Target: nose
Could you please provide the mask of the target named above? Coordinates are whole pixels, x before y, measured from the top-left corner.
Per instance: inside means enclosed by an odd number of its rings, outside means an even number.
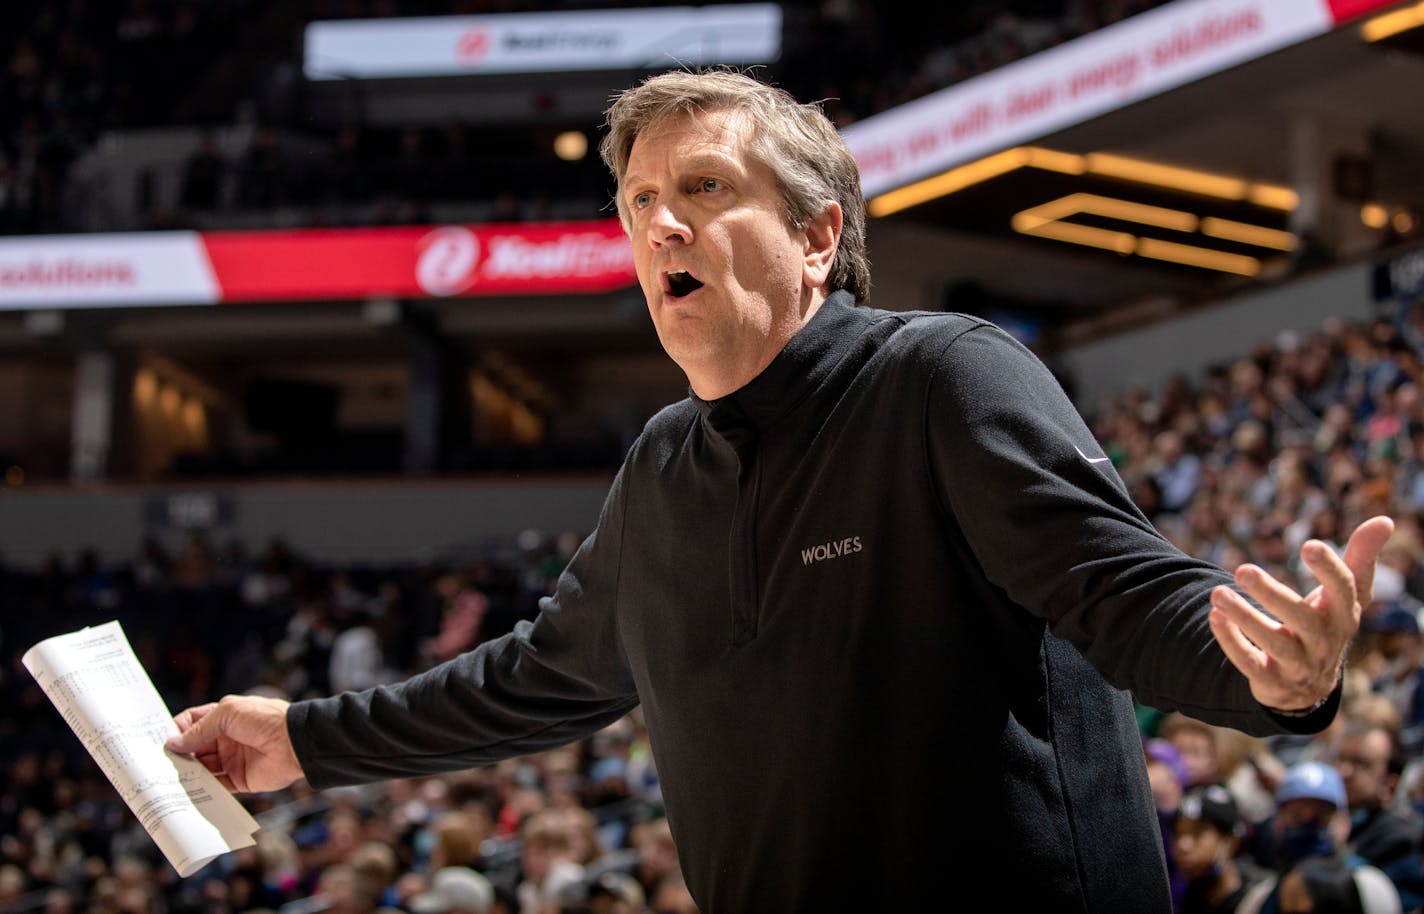
[[[649,242],[654,250],[668,244],[688,245],[693,241],[693,233],[686,219],[669,204],[660,200],[653,204],[653,210],[649,217]]]

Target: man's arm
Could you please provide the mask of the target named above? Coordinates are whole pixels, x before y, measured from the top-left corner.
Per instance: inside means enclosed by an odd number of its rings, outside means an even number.
[[[291,704],[268,698],[229,696],[217,703],[189,709],[176,717],[181,734],[168,744],[172,751],[196,755],[232,789],[242,792],[278,789],[303,776],[316,788],[466,768],[562,745],[591,734],[629,712],[639,701],[621,645],[616,616],[616,591],[622,539],[621,471],[606,501],[596,531],[584,542],[533,622],[520,622],[513,632],[400,683]]]
[[[927,415],[931,468],[947,509],[959,525],[987,577],[1021,607],[1046,619],[1054,633],[1071,641],[1115,686],[1131,689],[1140,702],[1164,709],[1179,709],[1210,722],[1259,733],[1318,729],[1333,710],[1296,722],[1269,711],[1305,709],[1335,693],[1341,655],[1358,622],[1360,588],[1352,582],[1372,572],[1374,557],[1391,524],[1385,517],[1363,525],[1347,558],[1338,567],[1309,547],[1307,559],[1328,584],[1307,598],[1286,596],[1289,589],[1246,567],[1238,576],[1184,554],[1163,538],[1133,503],[1123,483],[1056,380],[1037,358],[997,328],[984,325],[960,334],[941,354]],[[1284,631],[1272,628],[1237,588],[1272,612],[1286,612]],[[1312,628],[1301,627],[1307,604],[1320,620]],[[1213,599],[1228,604],[1209,622]],[[1273,638],[1263,651],[1253,638]]]
[[[176,753],[196,756],[228,790],[241,793],[269,791],[283,788],[302,777],[303,771],[293,749],[286,721],[289,703],[282,699],[254,696],[226,696],[221,701],[187,709],[174,718],[181,733],[167,742],[167,748]]]
[[[1256,565],[1244,564],[1234,571],[1236,584],[1269,614],[1229,587],[1214,588],[1209,619],[1213,634],[1232,663],[1249,679],[1252,694],[1261,704],[1280,713],[1310,712],[1326,700],[1339,682],[1348,645],[1359,627],[1363,606],[1370,604],[1377,557],[1393,530],[1393,520],[1377,516],[1362,523],[1349,538],[1342,558],[1322,542],[1309,540],[1301,547],[1301,558],[1322,584],[1303,597]]]

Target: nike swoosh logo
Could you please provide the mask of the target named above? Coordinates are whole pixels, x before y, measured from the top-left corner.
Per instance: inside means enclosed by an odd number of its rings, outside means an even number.
[[[1075,445],[1075,449],[1082,459],[1091,464],[1111,463],[1111,458],[1106,456],[1097,458],[1091,457],[1085,453],[1080,448]]]

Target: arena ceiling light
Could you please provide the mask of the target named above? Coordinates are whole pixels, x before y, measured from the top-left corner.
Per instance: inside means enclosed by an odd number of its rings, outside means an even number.
[[[1299,204],[1298,194],[1291,187],[1107,152],[1074,153],[1034,146],[1020,145],[873,198],[868,211],[877,217],[920,207],[910,215],[976,233],[1008,232],[1195,268],[1252,277],[1263,273],[1267,260],[1298,249],[1299,239],[1288,230],[1288,216]]]
[[[1261,259],[1250,255],[1155,237],[1145,237],[1125,231],[1068,220],[1085,216],[1113,222],[1126,222],[1188,235],[1193,233],[1276,251],[1290,251],[1296,247],[1297,239],[1291,233],[1217,217],[1201,217],[1185,211],[1096,194],[1075,193],[1018,212],[1011,220],[1014,230],[1024,234],[1112,251],[1121,255],[1135,255],[1173,263],[1247,276],[1258,276],[1263,266]]]
[[[1363,23],[1360,30],[1362,38],[1370,43],[1379,42],[1404,32],[1424,26],[1424,1],[1377,16]]]
[[[871,216],[882,217],[948,195],[1019,169],[1030,168],[1072,175],[1091,174],[1174,191],[1232,201],[1240,201],[1284,212],[1293,211],[1299,204],[1298,194],[1289,187],[1113,154],[1097,152],[1081,155],[1043,148],[1026,146],[1012,148],[875,197],[868,203]]]

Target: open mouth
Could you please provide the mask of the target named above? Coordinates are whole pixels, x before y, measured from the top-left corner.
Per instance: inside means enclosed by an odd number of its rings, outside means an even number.
[[[701,288],[703,283],[686,271],[671,271],[666,274],[666,288],[669,295],[674,299],[681,298]]]

